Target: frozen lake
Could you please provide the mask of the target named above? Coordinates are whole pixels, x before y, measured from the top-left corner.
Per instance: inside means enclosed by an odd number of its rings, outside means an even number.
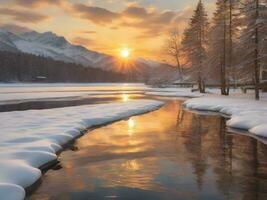
[[[14,111],[19,110],[40,109],[44,109],[64,107],[74,106],[81,105],[117,102],[128,100],[129,96],[131,96],[131,99],[138,99],[142,98],[145,91],[149,90],[149,87],[143,84],[137,84],[125,83],[117,84],[113,83],[85,84],[76,84],[72,83],[68,84],[17,84],[18,83],[10,84],[5,84],[1,83],[0,86],[0,112]]]

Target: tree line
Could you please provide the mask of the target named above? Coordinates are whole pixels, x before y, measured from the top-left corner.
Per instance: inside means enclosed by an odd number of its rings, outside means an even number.
[[[71,63],[67,63],[60,61],[56,61],[50,58],[23,53],[15,53],[3,51],[0,51],[0,81],[5,82],[123,82],[128,81],[126,75],[118,73],[106,71],[90,67],[84,67],[84,66]]]
[[[217,83],[221,86],[221,95],[229,95],[231,85],[234,88],[241,84],[249,84],[254,86],[256,99],[260,98],[261,81],[267,80],[267,0],[217,0],[215,10],[212,19],[209,20],[207,12],[204,3],[200,0],[194,11],[187,27],[181,36],[177,30],[172,31],[168,40],[168,52],[176,62],[180,73],[182,77],[188,76],[198,84],[198,90],[204,94],[207,83]]]

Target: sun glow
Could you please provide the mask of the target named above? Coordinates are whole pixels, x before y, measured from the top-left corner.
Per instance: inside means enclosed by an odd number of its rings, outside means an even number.
[[[122,97],[123,102],[128,102],[129,100],[129,95],[127,94],[123,94]]]
[[[123,58],[128,58],[130,55],[130,50],[127,48],[123,48],[125,49],[121,49],[120,52],[120,56]]]

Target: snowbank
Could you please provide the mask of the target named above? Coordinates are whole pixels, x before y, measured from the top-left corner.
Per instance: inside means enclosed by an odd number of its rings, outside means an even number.
[[[48,163],[57,159],[56,152],[62,149],[62,145],[74,139],[81,134],[81,130],[95,125],[99,125],[129,117],[133,115],[139,114],[154,110],[161,106],[162,102],[150,100],[136,100],[123,103],[119,103],[91,105],[43,110],[34,110],[0,113],[0,125],[1,129],[0,138],[0,195],[1,199],[10,200],[19,200],[25,198],[25,192],[23,188],[27,188],[37,181],[41,177],[41,172],[38,168]]]
[[[231,116],[231,119],[227,123],[228,126],[234,128],[243,129],[248,131],[258,136],[267,137],[267,101],[257,101],[250,99],[239,98],[223,97],[200,97],[202,98],[191,99],[187,100],[184,104],[187,108],[192,109],[219,112]]]

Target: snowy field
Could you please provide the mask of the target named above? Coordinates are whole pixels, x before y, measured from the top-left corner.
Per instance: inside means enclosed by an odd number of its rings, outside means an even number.
[[[93,95],[103,95],[126,94],[130,94],[134,93],[143,92],[149,88],[143,84],[118,84],[108,83],[106,84],[0,84],[0,105],[35,100],[48,100],[46,101],[57,99],[58,101],[67,98],[74,97],[85,98],[89,97]]]
[[[94,95],[105,95],[128,94],[144,93],[152,96],[181,97],[200,97],[205,95],[195,92],[191,92],[191,88],[154,88],[147,86],[143,84],[116,84],[112,83],[98,84],[65,84],[60,84],[0,84],[0,105],[7,104],[23,102],[28,101],[47,100],[45,101],[54,100],[58,100],[56,101],[64,100],[67,98],[88,98]],[[221,92],[217,89],[209,89],[208,92],[212,94],[218,94]],[[239,91],[235,92],[240,94],[240,91]]]
[[[191,98],[204,96],[204,95],[198,92],[191,92],[191,89],[189,88],[152,88],[151,91],[145,93],[148,95],[156,96],[169,97],[180,97]]]
[[[36,83],[0,83],[0,92],[2,93],[6,92],[10,93],[10,92],[14,93],[25,92],[56,92],[60,91],[61,92],[68,92],[79,91],[77,92],[86,91],[97,91],[95,90],[102,91],[111,91],[132,90],[142,90],[147,88],[147,86],[143,84],[133,83],[75,83],[44,83],[40,84]]]
[[[57,159],[56,152],[62,149],[63,145],[81,135],[81,130],[97,125],[99,125],[129,117],[133,115],[139,114],[154,110],[160,107],[163,103],[158,101],[148,100],[136,100],[123,103],[118,103],[80,106],[45,110],[34,110],[11,112],[0,113],[1,132],[0,137],[0,197],[4,200],[20,200],[24,199],[25,195],[24,189],[30,186],[38,180],[41,176],[40,167],[49,162]]]

